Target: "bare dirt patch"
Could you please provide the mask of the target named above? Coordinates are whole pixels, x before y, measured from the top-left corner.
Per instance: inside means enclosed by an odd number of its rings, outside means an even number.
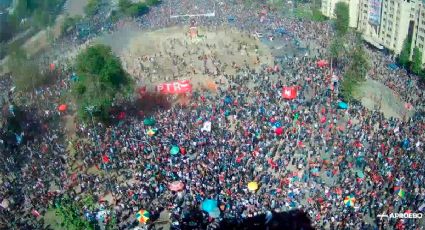
[[[215,30],[206,28],[198,28],[198,37],[193,39],[189,38],[188,33],[189,27],[172,27],[149,32],[138,31],[134,25],[129,24],[118,31],[112,34],[104,36],[97,41],[111,46],[114,52],[118,54],[123,62],[124,67],[140,84],[147,85],[153,85],[158,82],[179,79],[192,79],[192,83],[196,89],[209,88],[214,88],[214,82],[219,81],[215,76],[220,75],[224,72],[228,74],[234,74],[238,68],[246,64],[255,68],[259,68],[261,64],[272,65],[274,60],[268,47],[267,47],[249,35],[229,28],[223,28]],[[225,65],[225,69],[218,69],[218,63]],[[226,81],[222,79],[222,84]]]
[[[372,110],[374,109],[378,109],[383,112],[384,116],[388,118],[390,117],[403,118],[404,114],[407,118],[412,115],[412,111],[408,111],[404,106],[405,102],[393,91],[389,88],[383,84],[379,82],[374,80],[368,79],[359,86],[357,92],[355,92],[355,97],[359,99],[365,107]]]

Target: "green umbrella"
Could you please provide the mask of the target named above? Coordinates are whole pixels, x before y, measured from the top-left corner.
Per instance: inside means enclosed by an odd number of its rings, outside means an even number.
[[[178,146],[173,146],[170,151],[171,155],[175,155],[179,153],[180,150]]]
[[[357,176],[360,178],[364,178],[365,176],[363,172],[361,171],[357,171]]]
[[[148,126],[152,126],[155,125],[156,121],[152,118],[148,118],[144,119],[144,125]]]

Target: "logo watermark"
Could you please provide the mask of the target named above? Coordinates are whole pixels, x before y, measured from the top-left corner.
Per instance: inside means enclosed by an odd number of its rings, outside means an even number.
[[[379,214],[376,216],[382,220],[383,218],[396,219],[420,219],[424,216],[423,215],[422,213],[392,213],[388,214]]]

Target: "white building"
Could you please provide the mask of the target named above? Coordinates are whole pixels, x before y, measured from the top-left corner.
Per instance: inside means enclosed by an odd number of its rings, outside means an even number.
[[[422,1],[414,0],[322,0],[322,5],[321,10],[324,15],[331,18],[335,17],[334,12],[335,4],[341,1],[346,2],[350,8],[350,20],[349,25],[354,28],[363,33],[363,37],[366,41],[379,48],[386,48],[396,54],[400,53],[403,47],[404,42],[406,38],[412,38],[412,48],[417,47],[423,52],[423,64],[425,61],[425,54],[424,50],[425,44],[425,5]]]

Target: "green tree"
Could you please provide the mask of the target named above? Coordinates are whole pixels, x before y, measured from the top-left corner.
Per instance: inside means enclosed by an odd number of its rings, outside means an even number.
[[[412,72],[418,75],[421,75],[422,71],[422,53],[418,47],[415,47],[413,50],[413,54],[411,68]]]
[[[343,36],[347,33],[349,25],[349,6],[347,3],[343,2],[338,2],[335,6],[335,8],[334,13],[336,17],[335,24],[335,28],[339,36]]]
[[[88,16],[92,16],[96,14],[98,11],[100,7],[101,3],[101,1],[99,0],[89,0],[84,10],[85,12]]]
[[[18,90],[25,91],[27,92],[46,84],[47,84],[51,81],[51,77],[48,73],[42,74],[39,65],[33,59],[29,59],[26,53],[22,49],[18,49],[13,51],[9,57],[7,64],[8,70],[12,73],[14,83]]]
[[[410,67],[409,66],[410,61],[411,49],[412,42],[410,38],[406,38],[404,41],[402,50],[398,57],[398,64],[403,67],[406,68]]]
[[[68,197],[63,197],[63,198],[56,200],[54,209],[57,216],[61,219],[63,229],[78,230],[82,229],[89,230],[95,230],[94,225],[85,219],[82,212],[82,207],[81,207],[71,199]]]
[[[79,15],[72,17],[71,16],[67,16],[64,20],[61,28],[62,32],[62,33],[66,33],[74,29],[78,22],[79,23],[82,19],[83,18]]]
[[[335,37],[334,37],[331,43],[329,48],[330,54],[332,59],[336,61],[340,58],[343,53],[344,49],[344,39],[341,37],[337,37],[339,36]]]
[[[144,3],[133,3],[129,0],[120,0],[119,3],[119,7],[121,12],[126,15],[129,16],[134,17],[139,16],[148,12],[149,9],[148,4]],[[153,0],[152,3],[154,2]]]
[[[118,57],[114,56],[110,47],[103,45],[95,45],[85,50],[77,56],[76,64],[76,68],[79,79],[74,85],[74,93],[79,109],[79,116],[82,118],[88,118],[88,114],[86,108],[91,107],[95,107],[94,112],[90,114],[103,120],[107,120],[109,117],[109,112],[113,102],[117,94],[122,94],[128,96],[132,94],[133,90],[133,83],[130,77],[124,70]]]
[[[162,1],[158,0],[146,0],[145,3],[149,6],[153,6],[157,5]]]
[[[353,97],[353,93],[356,89],[359,84],[360,83],[365,80],[367,73],[370,68],[369,57],[368,57],[360,40],[358,39],[357,43],[354,48],[351,54],[350,61],[350,65],[348,69],[345,73],[341,86],[343,95],[347,100],[351,100]]]

